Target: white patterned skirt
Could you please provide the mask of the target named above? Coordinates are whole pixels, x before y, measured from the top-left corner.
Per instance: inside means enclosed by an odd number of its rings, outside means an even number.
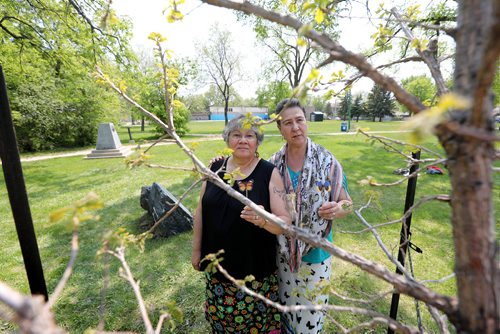
[[[306,298],[306,291],[310,291],[314,290],[318,283],[325,280],[330,280],[331,268],[331,257],[318,264],[302,262],[298,271],[294,273],[292,273],[284,256],[280,254],[277,259],[278,267],[280,302],[285,305],[289,306],[296,305],[313,305],[310,299]],[[303,311],[283,313],[282,320],[282,332],[288,334],[315,334],[320,333],[323,327],[324,313],[320,311]],[[328,295],[318,295],[314,301],[314,304],[326,304],[328,301]]]

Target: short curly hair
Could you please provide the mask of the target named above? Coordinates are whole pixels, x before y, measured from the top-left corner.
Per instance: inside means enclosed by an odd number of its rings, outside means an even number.
[[[245,115],[241,114],[240,114],[228,122],[223,131],[222,135],[225,142],[228,143],[229,141],[229,136],[231,132],[237,130],[241,130],[243,126],[244,122],[243,122],[246,117]],[[255,133],[257,138],[258,144],[259,145],[263,142],[264,138],[264,133],[260,130],[258,126],[257,126],[253,124],[252,125],[250,129],[251,130]]]

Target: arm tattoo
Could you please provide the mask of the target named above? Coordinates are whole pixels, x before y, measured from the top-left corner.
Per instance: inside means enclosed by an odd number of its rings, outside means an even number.
[[[280,189],[279,189],[275,186],[273,186],[273,193],[278,194],[279,197],[285,202],[286,202],[286,192],[284,188]]]

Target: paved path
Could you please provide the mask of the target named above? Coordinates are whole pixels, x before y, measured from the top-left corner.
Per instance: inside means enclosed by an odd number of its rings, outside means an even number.
[[[86,150],[81,150],[69,152],[53,153],[44,154],[27,157],[21,157],[21,162],[26,162],[44,160],[63,157],[80,156],[85,156],[91,153],[92,149],[84,149]],[[221,138],[220,135],[215,135],[213,136],[204,134],[206,135],[201,135],[204,141],[209,140],[218,140]],[[168,139],[170,140],[165,140],[155,145],[170,145],[175,144],[174,140]],[[124,147],[129,147],[134,149],[140,146],[137,144],[123,144]],[[199,141],[199,139],[190,139],[183,141],[187,143],[191,142]],[[148,147],[149,144],[152,144],[152,141],[147,143],[143,143],[141,147]]]
[[[34,156],[26,157],[21,157],[21,162],[26,162],[44,160],[63,157],[80,156],[85,156],[89,154],[93,149],[84,149],[86,150],[81,150],[69,152],[65,152],[49,154],[43,154]],[[200,139],[188,139],[183,142],[187,143],[197,141],[201,139],[206,140],[220,140],[222,135],[216,134],[212,135],[202,134],[190,134],[190,136],[200,137]],[[310,133],[310,135],[336,136],[347,135],[356,135],[358,132],[335,132],[331,133],[324,133],[318,134],[314,133]],[[396,133],[409,132],[407,131],[370,131],[366,133],[373,134],[381,134]],[[174,140],[169,139],[161,142],[156,145],[169,145],[176,144]],[[136,144],[125,144],[123,146],[132,148],[136,148],[139,146]],[[275,137],[282,136],[279,134],[266,134],[266,136],[271,137]],[[150,143],[146,143],[141,145],[146,148]]]

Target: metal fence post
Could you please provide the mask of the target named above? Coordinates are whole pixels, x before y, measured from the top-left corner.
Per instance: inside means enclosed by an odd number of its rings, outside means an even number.
[[[409,246],[409,236],[411,232],[410,228],[412,215],[410,214],[406,220],[402,222],[402,225],[400,234],[400,238],[398,256],[398,261],[404,268],[405,262],[407,250]],[[404,211],[405,214],[414,203],[417,181],[417,175],[416,175],[408,180]],[[399,301],[400,293],[393,293],[392,297],[390,313],[390,317],[396,321],[397,316]],[[412,152],[412,159],[420,159],[420,151]],[[419,164],[415,164],[411,166],[409,173],[411,174],[419,168]],[[388,328],[387,334],[392,334],[395,332],[390,328]],[[402,274],[398,267],[395,272],[398,274]]]
[[[19,152],[8,99],[6,85],[2,67],[0,64],[0,156],[7,190],[15,224],[28,279],[31,293],[43,295],[48,301],[48,295],[36,238],[25,185]]]

